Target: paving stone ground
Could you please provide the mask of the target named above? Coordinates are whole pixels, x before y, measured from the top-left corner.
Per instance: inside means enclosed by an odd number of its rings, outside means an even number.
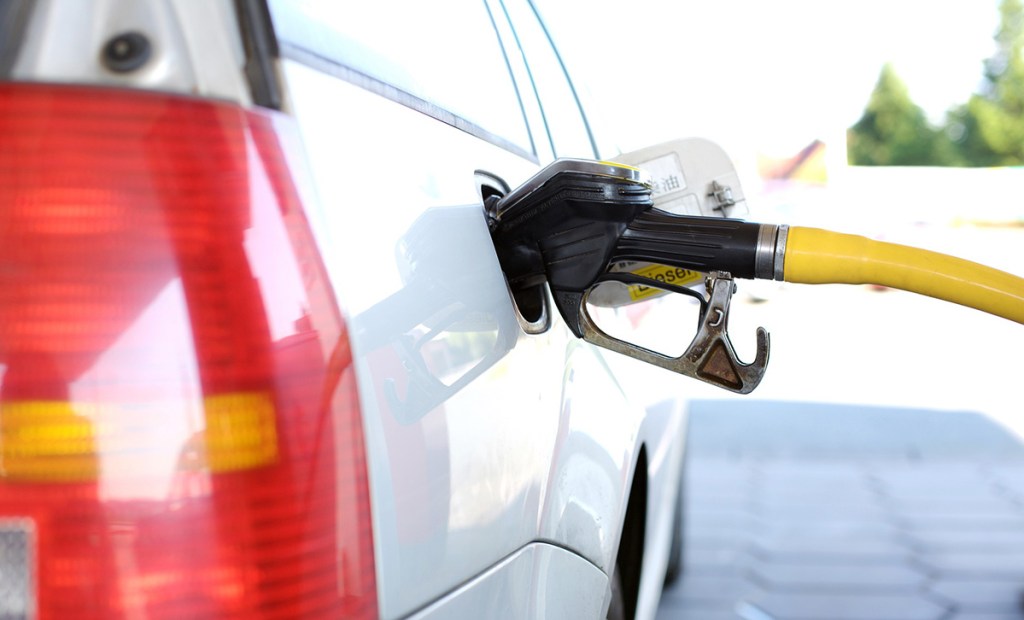
[[[1024,446],[1002,429],[978,414],[779,403],[700,401],[691,406],[688,467],[685,483],[685,564],[683,578],[664,593],[656,620],[1024,620]]]

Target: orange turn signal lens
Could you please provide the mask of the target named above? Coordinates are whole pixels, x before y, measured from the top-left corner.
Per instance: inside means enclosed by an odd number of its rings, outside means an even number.
[[[0,477],[11,481],[66,482],[95,480],[100,474],[100,462],[116,466],[129,460],[126,442],[118,442],[118,435],[126,435],[116,426],[132,419],[114,406],[58,401],[0,401]],[[269,394],[257,392],[212,395],[203,399],[205,428],[197,434],[191,448],[194,456],[187,469],[218,473],[256,468],[274,463],[278,454],[274,404]]]

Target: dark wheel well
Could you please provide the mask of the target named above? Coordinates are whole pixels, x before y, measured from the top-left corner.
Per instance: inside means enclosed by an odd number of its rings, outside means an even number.
[[[616,561],[616,565],[621,583],[621,591],[624,615],[627,620],[635,618],[640,586],[644,550],[648,491],[647,486],[647,460],[645,447],[641,446],[631,485],[625,518]]]

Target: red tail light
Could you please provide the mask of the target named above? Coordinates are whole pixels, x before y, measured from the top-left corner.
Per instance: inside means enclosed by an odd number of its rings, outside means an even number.
[[[361,424],[348,339],[297,196],[279,137],[288,120],[223,104],[141,92],[22,84],[0,85],[0,616],[44,618],[375,617],[377,612],[370,514]]]

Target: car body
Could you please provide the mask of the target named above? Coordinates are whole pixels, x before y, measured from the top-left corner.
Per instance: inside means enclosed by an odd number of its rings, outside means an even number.
[[[599,156],[572,84],[533,5],[526,0],[463,0],[446,3],[271,1],[49,1],[0,5],[10,35],[0,52],[0,142],[5,144],[0,171],[7,179],[0,200],[0,348],[3,478],[0,482],[0,537],[11,550],[0,557],[0,576],[13,585],[0,605],[4,617],[424,617],[653,617],[678,531],[684,421],[680,403],[651,404],[622,388],[601,351],[572,337],[544,298],[535,317],[513,304],[490,241],[481,201],[507,192],[554,158]]]

